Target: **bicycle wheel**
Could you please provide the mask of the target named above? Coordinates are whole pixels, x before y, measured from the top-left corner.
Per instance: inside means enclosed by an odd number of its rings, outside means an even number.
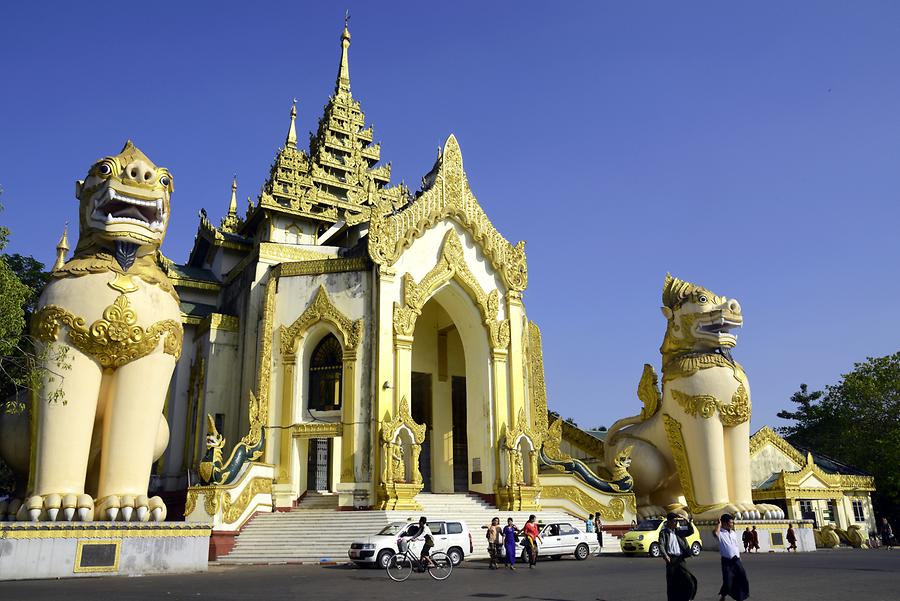
[[[405,581],[410,575],[412,571],[412,565],[408,557],[403,554],[394,554],[391,558],[387,565],[386,569],[387,573],[392,580],[399,582]]]
[[[429,556],[434,564],[428,568],[429,575],[436,580],[443,580],[450,576],[453,566],[453,562],[447,554],[442,552],[438,552]]]

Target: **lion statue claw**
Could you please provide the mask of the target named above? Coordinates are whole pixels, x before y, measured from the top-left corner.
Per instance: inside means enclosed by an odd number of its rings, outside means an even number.
[[[644,406],[640,414],[617,421],[608,432],[605,447],[607,465],[612,466],[622,449],[632,447],[631,473],[640,517],[665,515],[667,507],[685,508],[696,519],[712,519],[728,511],[743,519],[783,519],[783,511],[774,505],[754,503],[751,496],[749,438],[749,423],[751,408],[749,384],[742,368],[730,354],[737,341],[731,330],[744,324],[741,307],[737,300],[719,296],[709,290],[667,275],[664,286],[662,312],[668,323],[660,351],[663,359],[662,388],[652,365],[645,365],[637,391]]]
[[[56,378],[57,365],[44,364],[44,380],[31,408],[34,434],[26,497],[15,513],[20,521],[163,521],[167,510],[161,498],[147,496],[151,466],[167,447],[169,431],[162,412],[171,376],[182,346],[181,312],[175,290],[157,264],[157,254],[169,223],[172,176],[128,141],[119,155],[105,157],[93,165],[84,181],[76,183],[80,219],[79,238],[73,259],[56,267],[40,298],[31,329],[39,345],[64,351],[67,368]]]

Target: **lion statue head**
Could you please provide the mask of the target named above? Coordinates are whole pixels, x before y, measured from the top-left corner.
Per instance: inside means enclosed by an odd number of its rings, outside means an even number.
[[[102,250],[111,251],[122,268],[126,271],[137,257],[155,252],[161,245],[167,228],[170,212],[170,196],[173,191],[173,179],[168,170],[157,166],[129,140],[118,155],[103,157],[91,167],[84,181],[76,181],[76,195],[80,202],[80,229],[76,257]]]
[[[705,288],[684,281],[667,274],[663,289],[661,310],[667,321],[667,328],[661,351],[663,355],[697,352],[727,351],[736,345],[736,337],[731,330],[742,326],[743,320],[740,303],[735,299],[720,296]]]

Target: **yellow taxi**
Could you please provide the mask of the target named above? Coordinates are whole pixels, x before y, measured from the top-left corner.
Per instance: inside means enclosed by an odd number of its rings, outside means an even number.
[[[658,541],[661,532],[665,525],[665,519],[648,519],[642,521],[634,528],[625,534],[620,540],[621,549],[625,555],[634,555],[640,553],[646,553],[653,557],[659,557],[661,553]],[[686,519],[678,518],[676,528],[676,532],[686,540],[692,554],[696,557],[702,550],[700,532],[692,522]]]

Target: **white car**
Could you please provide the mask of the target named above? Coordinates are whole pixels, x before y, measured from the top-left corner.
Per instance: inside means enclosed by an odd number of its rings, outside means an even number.
[[[570,523],[564,522],[554,522],[542,526],[539,524],[542,541],[538,541],[538,556],[556,559],[564,555],[572,555],[579,560],[585,560],[591,553],[591,545],[597,546],[595,534],[589,536]],[[521,560],[527,563],[528,557],[527,549],[520,542],[521,554]]]
[[[352,543],[348,552],[349,558],[358,565],[385,568],[391,557],[398,552],[397,539],[401,536],[407,536],[417,530],[419,522],[395,522],[388,525],[377,534]],[[436,520],[427,522],[435,543],[432,552],[445,552],[456,566],[461,563],[465,557],[473,552],[472,537],[465,523],[461,521],[451,520]],[[424,541],[415,541],[410,544],[410,551],[418,558]]]

